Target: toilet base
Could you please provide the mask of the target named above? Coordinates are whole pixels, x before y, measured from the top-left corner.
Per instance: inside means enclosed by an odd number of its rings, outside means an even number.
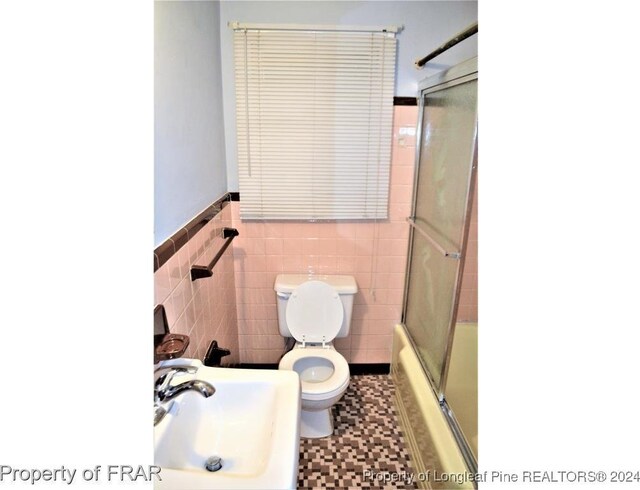
[[[301,415],[300,438],[320,438],[333,435],[333,420],[330,408],[322,410],[312,411],[301,410]]]

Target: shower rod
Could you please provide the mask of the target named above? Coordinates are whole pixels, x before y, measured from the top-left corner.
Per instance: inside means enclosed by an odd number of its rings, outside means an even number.
[[[422,68],[427,62],[443,53],[444,52],[478,32],[478,23],[476,22],[468,27],[463,31],[457,34],[445,43],[426,56],[418,60],[416,60],[415,65],[417,69]]]

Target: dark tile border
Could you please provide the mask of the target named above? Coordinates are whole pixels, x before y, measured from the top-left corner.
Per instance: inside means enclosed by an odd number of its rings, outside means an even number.
[[[393,105],[396,106],[417,106],[417,98],[415,97],[394,97],[394,100]]]
[[[213,218],[230,202],[239,200],[239,193],[233,193],[227,192],[220,198],[210,205],[195,217],[186,225],[180,229],[154,250],[154,273],[165,263],[192,238]]]
[[[382,374],[390,374],[390,364],[382,364],[349,364],[350,374],[355,375]],[[265,364],[253,363],[240,363],[237,367],[248,369],[278,369],[278,364],[272,363]]]
[[[237,365],[238,368],[249,369],[278,369],[278,364],[274,363],[266,363],[268,364],[260,363],[241,363]]]
[[[351,375],[359,375],[382,374],[390,374],[390,364],[380,363],[376,364],[349,364]]]

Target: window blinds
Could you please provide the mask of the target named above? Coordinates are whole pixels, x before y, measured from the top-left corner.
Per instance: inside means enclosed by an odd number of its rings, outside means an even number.
[[[396,41],[394,34],[387,32],[370,32],[236,28],[234,32],[237,134],[241,217],[249,219],[370,219],[387,217],[392,128]]]

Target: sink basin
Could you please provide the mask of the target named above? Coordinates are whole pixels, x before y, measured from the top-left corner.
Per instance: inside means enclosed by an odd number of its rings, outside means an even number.
[[[154,428],[155,464],[161,467],[160,480],[154,486],[159,490],[179,489],[277,489],[296,488],[299,453],[300,386],[298,374],[292,371],[239,369],[206,367],[198,360],[177,359],[163,362],[158,366],[189,366],[198,368],[196,373],[175,376],[172,385],[194,378],[208,382],[216,388],[215,394],[207,398],[194,391],[187,391],[163,404],[169,412]],[[205,463],[213,455],[222,459],[222,468],[215,472],[206,471]]]

